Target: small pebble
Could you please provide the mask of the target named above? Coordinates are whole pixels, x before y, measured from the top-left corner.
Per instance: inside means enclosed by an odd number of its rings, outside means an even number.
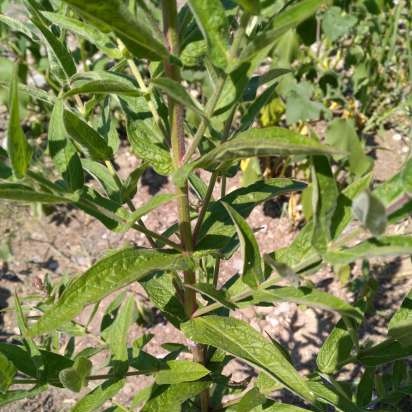
[[[394,133],[392,137],[393,139],[393,140],[397,141],[401,141],[402,139],[402,135],[399,133]]]

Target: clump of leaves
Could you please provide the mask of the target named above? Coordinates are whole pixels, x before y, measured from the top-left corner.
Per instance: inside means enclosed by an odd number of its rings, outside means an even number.
[[[47,92],[19,82],[16,69],[9,84],[2,84],[9,91],[9,115],[6,150],[2,152],[0,198],[13,201],[74,205],[115,232],[136,231],[145,234],[151,247],[131,246],[111,251],[79,277],[47,287],[48,297],[29,309],[37,311],[37,320],[27,318],[27,305],[14,298],[21,343],[0,343],[0,404],[31,397],[53,386],[78,392],[98,382],[71,410],[78,412],[98,410],[121,390],[130,375],[152,375],[154,383],[136,394],[129,406],[116,405],[108,410],[177,411],[325,411],[330,407],[340,411],[362,411],[375,406],[396,407],[410,388],[407,358],[412,354],[409,296],[390,322],[388,337],[378,345],[365,347],[359,341],[359,329],[365,318],[365,297],[351,303],[318,289],[306,279],[324,265],[331,265],[337,273],[355,261],[380,256],[409,256],[412,252],[412,237],[405,235],[384,235],[385,228],[407,217],[412,206],[408,181],[410,163],[388,182],[375,186],[366,167],[358,172],[350,186],[339,187],[331,168],[337,160],[354,156],[331,139],[331,145],[282,127],[253,128],[254,120],[271,95],[260,86],[276,84],[288,70],[263,71],[265,60],[280,38],[326,6],[322,0],[306,0],[295,2],[188,0],[178,8],[175,0],[149,1],[24,1],[29,21],[2,16],[1,21],[13,32],[22,33],[30,44],[42,44],[48,62],[44,80],[52,89]],[[246,220],[256,206],[275,197],[304,190],[308,183],[286,178],[261,180],[226,194],[226,180],[235,174],[240,161],[254,157],[289,156],[291,162],[307,161],[311,166],[311,217],[290,246],[262,256],[254,234]],[[299,373],[285,349],[231,314],[239,308],[287,301],[334,312],[341,318],[317,354],[317,368],[307,377]],[[127,286],[139,281],[151,302],[192,343],[188,346],[170,342],[163,346],[169,353],[161,359],[153,357],[144,348],[153,336],[145,335],[129,345],[128,332],[140,313]],[[23,95],[50,114],[47,145],[39,147],[26,136],[20,122],[19,100]],[[158,194],[138,209],[133,202],[141,175],[148,166],[174,182],[175,194]],[[145,226],[142,217],[168,202],[177,203],[177,223],[160,234]],[[104,311],[100,334],[94,344],[78,352],[77,345],[98,309],[102,299],[124,288]],[[121,141],[116,129],[126,129],[128,148],[142,163],[125,179],[120,178],[114,165]],[[244,361],[260,374],[245,387],[233,388],[223,369],[233,357]],[[238,248],[243,258],[242,270],[225,284],[219,280],[221,259],[229,259]],[[278,402],[270,394],[283,388],[302,398],[301,407]],[[338,375],[343,367],[355,364],[365,368],[360,382],[348,381]],[[41,155],[52,159],[58,179],[53,179],[42,167]],[[75,319],[88,305],[93,305],[90,321],[83,325]],[[102,350],[110,356],[107,364],[97,364],[93,357]],[[204,182],[196,172],[207,170],[211,177]],[[221,196],[213,200],[213,191],[220,181]],[[357,229],[351,228],[353,199]],[[354,233],[366,235],[354,244]],[[192,353],[191,361],[180,356],[187,351]],[[68,39],[79,49],[67,48]],[[13,388],[17,385],[29,385],[29,389]],[[294,98],[299,99],[299,88],[295,88]],[[331,9],[329,20],[337,13]]]

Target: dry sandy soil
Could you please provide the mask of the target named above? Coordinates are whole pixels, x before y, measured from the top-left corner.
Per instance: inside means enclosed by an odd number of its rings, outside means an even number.
[[[104,254],[108,248],[118,248],[130,240],[140,245],[147,245],[144,237],[135,232],[124,235],[113,234],[96,221],[82,212],[62,207],[57,208],[47,215],[38,208],[23,206],[2,201],[0,205],[0,249],[10,248],[10,257],[0,262],[0,308],[7,310],[0,316],[0,340],[12,340],[17,331],[12,312],[6,309],[10,307],[12,294],[16,291],[22,296],[34,293],[43,293],[42,284],[46,275],[55,280],[64,275],[71,276],[84,271]],[[265,331],[288,348],[297,367],[304,372],[314,366],[315,355],[331,329],[335,320],[332,314],[311,309],[298,309],[295,304],[283,303],[272,307],[242,310],[236,314],[261,331]],[[399,305],[403,297],[412,286],[411,267],[406,260],[397,259],[390,262],[373,262],[372,269],[379,284],[379,289],[376,298],[376,313],[369,318],[367,328],[362,333],[369,338],[377,340],[386,333],[384,325]],[[285,213],[278,215],[279,204],[271,202],[263,206],[257,207],[250,217],[249,222],[256,231],[258,240],[263,251],[267,252],[288,245],[296,234],[296,230]],[[147,347],[150,352],[158,356],[167,353],[159,346],[166,342],[185,342],[180,333],[149,305],[139,285],[132,285],[130,290],[142,306],[146,308],[152,321],[142,325],[134,325],[130,334],[131,341],[144,333],[153,333],[154,337]],[[393,139],[394,131],[389,129],[383,137],[376,137],[372,145],[376,157],[375,176],[377,180],[383,180],[397,171],[406,155],[404,148],[409,142],[405,139],[400,141]],[[5,411],[45,411],[49,412],[69,410],[75,401],[73,394],[67,391],[56,391],[51,389],[48,393],[3,409]],[[171,184],[156,176],[148,174],[134,199],[136,205],[144,204],[154,191],[167,192],[172,191]],[[168,204],[152,213],[144,221],[152,230],[161,231],[175,222],[176,213]],[[318,287],[340,296],[351,298],[351,294],[336,281],[333,273],[327,268],[314,276],[313,280]],[[150,378],[140,377],[130,380],[122,392],[116,399],[121,402],[130,399],[136,391],[150,383]],[[138,161],[123,147],[116,162],[126,174]],[[233,381],[240,381],[251,371],[243,365],[235,361],[226,372],[232,374]],[[240,255],[235,255],[230,261],[223,264],[223,277],[237,272],[241,266]],[[406,224],[393,229],[402,234],[409,230]],[[230,183],[229,188],[235,188],[240,180],[236,176]],[[0,122],[0,141],[5,134]],[[352,276],[356,276],[360,269],[354,266]],[[99,325],[99,318],[94,324]]]

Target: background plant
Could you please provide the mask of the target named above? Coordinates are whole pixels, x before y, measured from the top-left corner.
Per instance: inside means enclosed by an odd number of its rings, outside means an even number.
[[[309,277],[327,264],[339,275],[353,262],[379,256],[410,256],[412,241],[409,235],[391,235],[389,226],[407,218],[411,209],[411,161],[406,163],[399,174],[379,185],[373,183],[370,158],[366,156],[353,124],[339,120],[332,123],[325,143],[309,128],[304,137],[300,123],[328,113],[327,105],[345,95],[347,88],[323,88],[323,74],[316,75],[308,85],[309,70],[283,54],[298,32],[306,40],[305,30],[315,15],[315,34],[323,27],[326,38],[316,58],[329,58],[330,45],[354,26],[355,17],[366,11],[361,5],[328,4],[315,0],[291,2],[192,0],[178,7],[174,0],[160,2],[111,0],[106,2],[69,0],[63,2],[26,0],[27,22],[2,15],[0,20],[6,29],[5,54],[17,59],[11,79],[2,84],[8,95],[7,148],[2,150],[0,198],[51,205],[72,204],[116,232],[137,231],[146,235],[151,248],[133,245],[110,251],[84,274],[47,285],[47,297],[33,305],[15,296],[14,307],[20,334],[18,343],[0,343],[0,400],[4,404],[43,392],[50,386],[64,387],[78,393],[93,381],[102,382],[77,402],[73,411],[96,411],[121,390],[130,375],[153,375],[155,383],[136,395],[129,406],[115,405],[108,410],[239,411],[325,411],[332,408],[346,412],[380,408],[397,409],[411,389],[407,359],[411,352],[409,296],[390,322],[387,340],[371,347],[359,342],[359,329],[368,310],[370,281],[351,303],[313,287]],[[231,315],[238,308],[276,303],[286,301],[336,312],[341,318],[318,353],[316,370],[308,376],[300,375],[282,346]],[[128,291],[118,294],[106,309],[96,343],[78,352],[77,346],[98,310],[100,300],[138,280],[152,302],[194,345],[168,344],[168,355],[159,360],[144,350],[152,336],[145,335],[129,345],[127,332],[138,316],[135,299]],[[256,206],[276,196],[306,191],[306,222],[290,246],[262,256],[254,234],[245,220]],[[241,160],[275,157],[299,170],[304,165],[306,181],[284,177],[262,179],[226,194],[226,181],[237,172]],[[138,209],[133,202],[141,175],[148,166],[175,182],[175,194],[158,194]],[[159,234],[146,227],[141,218],[168,201],[177,203],[177,223]],[[234,357],[254,367],[259,374],[244,387],[233,388],[222,368]],[[126,179],[120,179],[115,162],[124,129],[128,146],[142,162]],[[230,258],[239,248],[244,262],[241,272],[223,284],[219,277],[221,260]],[[279,106],[286,105],[285,120],[276,109],[274,122],[264,120],[265,109],[276,93]],[[271,394],[284,387],[302,400],[293,405],[279,402]],[[349,382],[339,372],[355,364],[363,366],[361,381]],[[26,131],[21,127],[21,113],[26,105],[35,120]],[[30,64],[36,64],[35,75],[42,75],[43,88],[34,88]],[[75,319],[89,304],[93,309],[86,325]],[[110,356],[107,364],[97,366],[93,356],[103,351]],[[309,50],[302,48],[301,64],[314,59]],[[378,17],[393,4],[377,1]],[[365,116],[374,110],[374,101],[364,103]],[[400,1],[394,19],[410,6]],[[369,97],[368,81],[358,97]],[[311,99],[322,90],[323,104]],[[213,189],[220,186],[220,198],[213,199]],[[345,179],[337,179],[336,169],[345,171]],[[263,128],[253,128],[260,113]],[[334,33],[331,25],[346,31]],[[103,365],[106,373],[95,372]],[[309,117],[300,109],[310,109]],[[29,385],[26,390],[14,385]],[[227,402],[226,395],[236,395]],[[41,132],[47,129],[47,140]]]

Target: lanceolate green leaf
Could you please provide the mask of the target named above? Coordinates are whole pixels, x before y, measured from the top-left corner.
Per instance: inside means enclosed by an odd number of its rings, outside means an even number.
[[[17,65],[14,71],[11,83],[9,101],[9,118],[7,130],[7,149],[13,171],[17,178],[23,178],[29,166],[32,155],[32,150],[27,141],[20,123],[18,87]]]
[[[113,80],[91,80],[83,83],[79,86],[71,89],[65,93],[63,97],[67,98],[68,97],[80,94],[111,94],[131,96],[140,96],[143,94],[142,91],[138,89],[131,84],[128,84],[125,82]]]
[[[69,189],[73,191],[80,189],[84,183],[84,178],[82,166],[79,156],[73,144],[69,139],[68,135],[62,122],[64,109],[63,100],[59,99],[56,102],[52,112],[49,124],[48,137],[49,152],[56,167],[62,175]]]
[[[257,156],[260,157],[268,156],[305,155],[329,155],[337,152],[334,148],[320,143],[316,140],[286,129],[277,127],[268,127],[270,128],[251,129],[241,133],[231,140],[218,146],[206,155],[201,158],[196,162],[196,166],[204,167],[213,166],[218,166],[224,162],[238,160],[245,158]]]
[[[220,0],[211,0],[207,2],[203,0],[189,0],[188,3],[191,9],[199,27],[203,34],[203,35],[207,42],[210,57],[213,64],[222,69],[227,69],[229,47],[228,40],[229,29],[224,8]]]
[[[172,171],[172,163],[170,153],[163,145],[160,141],[160,134],[153,122],[148,120],[144,121],[140,120],[135,121],[129,120],[127,124],[127,133],[132,149],[139,158],[146,161],[161,175],[169,175]]]
[[[258,244],[252,230],[248,225],[244,218],[232,207],[223,201],[222,203],[232,220],[237,232],[239,239],[243,261],[242,278],[244,282],[253,288],[257,288],[260,283],[264,281],[264,276],[262,266],[262,261]]]
[[[49,106],[53,106],[55,100],[54,96],[43,90],[35,87],[28,86],[23,84],[18,84],[18,93],[31,98],[36,101],[43,103]],[[0,89],[10,90],[10,82],[0,81]]]
[[[210,373],[210,371],[202,365],[198,363],[186,360],[171,360],[166,363],[167,368],[163,369],[156,373],[155,378],[156,383],[160,385],[169,384],[176,384],[184,382],[196,381],[204,377]]]
[[[343,391],[338,392],[331,386],[324,382],[319,379],[314,379],[309,381],[309,386],[314,393],[318,399],[320,399],[336,408],[338,411],[345,412],[365,412],[365,411],[353,403],[347,396]]]
[[[155,79],[150,82],[155,88],[165,93],[173,99],[178,102],[182,104],[185,108],[190,109],[202,116],[204,115],[203,111],[199,103],[195,101],[181,84],[175,81],[164,77]]]
[[[313,156],[312,194],[313,214],[314,220],[312,242],[313,246],[321,253],[325,252],[331,239],[331,224],[333,215],[337,205],[338,191],[333,173],[330,166],[329,160],[323,156]]]
[[[77,19],[63,15],[63,14],[44,11],[41,13],[49,20],[63,28],[72,32],[95,44],[100,49],[110,57],[115,59],[119,59],[122,57],[122,53],[108,35],[100,31],[93,26]]]
[[[61,71],[65,74],[66,78],[70,78],[72,76],[76,73],[76,67],[72,56],[65,46],[44,23],[44,19],[36,9],[31,6],[27,6],[32,14],[32,21],[41,32],[47,44],[49,50],[53,55],[52,57],[55,59],[59,66]]]
[[[118,380],[109,380],[103,383],[95,388],[76,403],[74,407],[71,410],[71,412],[92,412],[98,410],[107,401],[113,398],[123,387],[126,381],[123,378]]]
[[[260,52],[266,48],[268,52],[272,46],[273,47],[278,38],[288,30],[295,27],[302,22],[314,14],[321,5],[328,2],[324,0],[304,0],[287,9],[272,20],[272,29],[258,35],[248,44],[242,52],[239,59],[238,64],[249,61]]]
[[[107,0],[103,2],[99,0],[90,0],[86,2],[79,0],[63,0],[67,3],[72,6],[81,14],[87,17],[89,21],[97,21],[103,23],[114,31],[126,44],[130,51],[140,57],[145,57],[153,59],[160,58],[168,58],[169,54],[165,47],[159,39],[155,38],[150,30],[141,20],[139,21],[130,13],[126,5],[120,0]]]
[[[107,144],[103,137],[83,120],[77,115],[70,111],[66,110],[63,114],[64,125],[68,133],[73,140],[80,145],[85,152],[92,158],[96,160],[106,160],[110,159],[113,153],[111,148]]]
[[[253,128],[239,134],[234,138],[220,145],[195,161],[187,165],[176,173],[174,181],[178,184],[184,181],[185,177],[195,168],[218,168],[226,163],[252,157],[286,156],[291,155],[330,155],[336,153],[336,150],[329,146],[320,143],[316,140],[286,129],[277,127],[271,127],[257,129]]]
[[[46,385],[42,385],[40,386],[35,386],[34,388],[26,390],[22,389],[8,391],[5,395],[0,394],[0,405],[1,407],[13,402],[21,400],[26,400],[36,396],[45,391],[49,387]]]
[[[18,201],[25,202],[35,202],[56,204],[63,203],[68,203],[70,200],[67,198],[49,193],[35,191],[30,187],[25,185],[13,183],[4,183],[0,185],[0,198],[5,199]]]
[[[221,304],[229,309],[236,309],[236,306],[231,302],[226,290],[222,289],[217,290],[211,285],[207,283],[197,283],[193,285],[185,285],[185,287],[189,287],[197,291],[201,294],[212,300]]]
[[[254,14],[259,14],[260,10],[260,3],[259,1],[251,0],[235,0],[247,13]]]
[[[187,400],[197,395],[208,387],[212,383],[209,381],[198,381],[196,382],[184,382],[179,384],[167,386],[166,388],[163,386],[155,386],[152,391],[150,398],[141,411],[144,412],[157,412],[166,411],[175,412],[181,411],[181,404]]]
[[[362,319],[362,312],[348,303],[326,292],[315,289],[304,287],[297,288],[293,287],[276,287],[263,290],[260,289],[256,291],[252,295],[256,303],[271,302],[280,302],[284,301],[316,307],[337,312],[342,315],[350,317],[360,322]]]
[[[128,331],[130,327],[135,321],[137,317],[137,312],[136,303],[134,297],[130,296],[121,304],[115,319],[107,328],[102,331],[101,336],[104,338],[110,349],[114,360],[119,361],[127,361],[127,345]]]
[[[11,385],[13,381],[13,379],[17,371],[16,367],[14,365],[5,355],[0,352],[0,394],[6,392]]]
[[[412,346],[412,291],[411,290],[407,296],[404,299],[400,308],[393,316],[390,321],[388,327],[388,331],[389,335],[394,339],[398,340],[402,346]]]
[[[188,258],[182,255],[154,250],[128,248],[115,253],[108,257],[101,260],[81,276],[70,283],[56,304],[46,312],[30,330],[31,335],[36,336],[54,329],[78,315],[86,305],[94,303],[116,290],[132,282],[140,279],[157,270],[180,270],[187,269],[190,265]]]
[[[377,238],[372,238],[362,242],[355,246],[334,251],[330,251],[325,254],[325,257],[328,262],[332,264],[347,264],[360,259],[367,259],[375,257],[394,256],[403,256],[412,254],[412,237],[404,235],[395,236],[384,236]]]
[[[231,219],[223,205],[222,201],[228,204],[240,214],[243,218],[247,218],[256,206],[276,196],[294,191],[302,191],[306,186],[303,182],[299,182],[288,179],[272,179],[264,182],[260,181],[245,188],[235,190],[217,202],[212,202],[209,207],[199,234],[196,250],[220,250],[223,252],[230,252],[237,243],[233,238],[236,232],[236,230],[232,223]]]
[[[407,358],[412,356],[412,346],[405,347],[401,345],[398,341],[389,338],[369,348],[363,349],[358,353],[357,359],[364,365],[368,367],[374,367],[378,366],[401,359]]]
[[[38,40],[35,31],[34,31],[32,26],[25,22],[20,21],[6,15],[0,15],[0,22],[8,26],[11,30],[20,32],[27,36],[29,39],[34,40]]]
[[[353,341],[350,333],[347,328],[346,323],[341,319],[332,330],[323,344],[316,358],[316,364],[321,372],[329,374],[333,373],[349,358],[353,345]]]
[[[240,320],[232,318],[225,318],[217,316],[205,316],[189,321],[182,325],[182,328],[187,337],[199,343],[213,346],[242,359],[253,366],[260,369],[269,375],[274,377],[280,381],[288,388],[305,399],[309,400],[313,400],[313,396],[305,381],[284,356],[284,354],[274,345],[269,341],[265,339],[254,329],[246,323]]]

